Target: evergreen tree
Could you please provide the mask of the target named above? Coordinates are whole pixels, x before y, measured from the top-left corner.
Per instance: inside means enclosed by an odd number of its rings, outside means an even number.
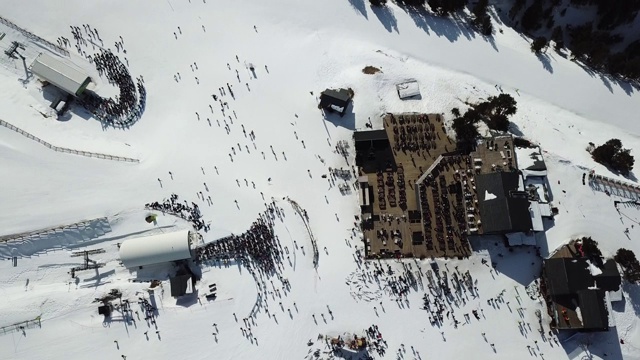
[[[611,139],[605,143],[595,148],[591,153],[592,157],[595,161],[608,166],[624,175],[628,175],[633,168],[634,163],[634,159],[629,149],[623,149],[621,141],[618,139]]]
[[[515,114],[517,110],[517,102],[510,94],[502,93],[496,97],[490,97],[489,101],[493,107],[495,113],[507,116],[510,116]]]
[[[374,6],[382,6],[386,5],[386,0],[369,0],[371,5]]]
[[[548,44],[548,40],[544,37],[542,36],[538,36],[540,37],[535,38],[530,47],[532,52],[536,53],[537,54],[541,53],[546,48]]]
[[[613,259],[624,268],[624,275],[627,280],[633,283],[640,281],[640,264],[637,259],[635,255],[632,251],[627,249],[623,248],[619,249]]]
[[[595,257],[600,258],[602,257],[602,254],[598,247],[598,242],[594,240],[590,237],[584,237],[581,239],[583,252],[587,255],[591,257]]]
[[[474,14],[476,18],[479,18],[486,14],[486,10],[488,5],[488,0],[480,0],[473,6],[472,11],[473,15]]]
[[[564,47],[564,36],[562,28],[560,26],[556,26],[552,31],[551,40],[553,40],[555,44],[554,47],[556,51]]]
[[[459,150],[462,150],[467,152],[472,150],[479,133],[476,124],[477,120],[474,116],[474,112],[470,109],[464,115],[453,120],[452,128],[456,134],[457,146]]]
[[[533,3],[524,13],[521,20],[521,24],[525,31],[529,31],[537,29],[540,27],[540,22],[542,19],[543,8],[542,7],[542,1],[534,0]]]
[[[611,161],[611,167],[619,171],[624,175],[628,175],[633,168],[635,162],[634,158],[630,153],[630,149],[623,149],[615,153]]]
[[[526,0],[516,0],[513,5],[509,12],[509,18],[511,18],[513,20],[517,15],[524,7],[526,4]]]
[[[502,114],[494,114],[489,116],[489,118],[487,122],[487,126],[491,129],[506,132],[509,130],[510,121],[508,119],[506,115]]]

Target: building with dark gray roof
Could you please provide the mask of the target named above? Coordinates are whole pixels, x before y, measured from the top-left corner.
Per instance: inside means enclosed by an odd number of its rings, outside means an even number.
[[[557,258],[553,258],[545,261],[544,272],[548,280],[547,287],[550,293],[554,296],[568,296],[575,293],[580,290],[584,290],[594,286],[594,280],[588,268],[588,265],[585,259]]]
[[[364,172],[369,173],[390,168],[394,170],[397,168],[396,163],[386,130],[382,129],[379,130],[356,131],[353,135],[356,153],[356,165],[364,170]]]
[[[596,265],[590,264],[586,258],[570,258],[560,257],[546,260],[543,267],[543,289],[545,289],[546,297],[554,322],[554,327],[561,329],[568,329],[584,331],[607,331],[609,327],[609,316],[607,302],[607,292],[615,292],[619,290],[621,282],[621,278],[614,260],[608,260],[603,266],[596,269]]]
[[[529,201],[526,192],[518,190],[520,178],[519,174],[515,172],[495,172],[491,173],[476,175],[476,185],[478,197],[478,205],[482,222],[483,234],[503,234],[517,232],[531,232],[533,227],[529,210]]]
[[[327,89],[321,93],[319,107],[325,110],[332,112],[336,112],[343,116],[346,112],[348,106],[351,100],[351,95],[349,91],[345,89]]]
[[[617,291],[620,287],[622,280],[615,261],[612,259],[608,259],[603,265],[601,269],[602,273],[594,276],[595,281],[597,287],[602,289],[606,291]]]
[[[607,331],[609,327],[608,324],[608,314],[605,302],[605,291],[598,289],[594,289],[592,290],[582,290],[577,292],[578,301],[580,309],[583,326],[583,330],[594,331]]]

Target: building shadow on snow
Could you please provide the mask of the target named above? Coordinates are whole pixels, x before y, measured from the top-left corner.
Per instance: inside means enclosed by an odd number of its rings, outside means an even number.
[[[329,130],[326,126],[328,122],[332,124],[336,127],[342,127],[352,131],[356,129],[355,120],[355,115],[353,112],[353,99],[349,104],[343,116],[337,113],[333,112],[323,111],[323,117],[328,136],[330,137]]]
[[[523,286],[527,286],[540,276],[542,267],[542,259],[536,255],[536,247],[530,246],[520,246],[508,247],[505,237],[496,235],[486,235],[482,236],[473,236],[469,238],[471,249],[475,252],[487,252],[491,261],[485,265],[489,267],[493,266],[496,272],[510,278]]]
[[[335,350],[334,349],[333,354],[336,359],[341,359],[362,360],[366,360],[372,358],[367,349],[358,350],[354,350],[343,348],[339,348]]]
[[[176,305],[187,308],[197,303],[198,301],[198,295],[199,297],[198,289],[194,289],[192,293],[181,296],[176,299]]]
[[[365,0],[349,0],[350,5],[359,13],[366,19],[368,19],[367,11],[366,9]]]
[[[612,304],[614,311],[620,312],[624,312],[627,305],[627,299],[635,312],[636,317],[640,317],[640,285],[636,284],[632,284],[626,281],[623,281],[622,288],[623,292],[627,296],[623,297],[623,300]]]
[[[81,118],[84,120],[89,120],[95,117],[94,116],[91,112],[90,112],[83,106],[74,102],[69,108],[68,113],[72,113]]]
[[[216,267],[220,269],[225,268],[230,268],[235,266],[238,270],[241,275],[243,272],[243,265],[241,262],[234,258],[228,258],[226,259],[215,259],[204,261],[201,263],[204,265],[212,267]]]
[[[580,360],[604,359],[613,360],[620,360],[624,359],[621,350],[619,337],[616,328],[611,328],[605,332],[583,333],[576,333],[561,341],[561,345],[567,354],[569,359]]]
[[[388,6],[372,6],[371,9],[378,19],[388,32],[394,32],[399,33],[398,25],[397,20],[394,14],[392,9]]]
[[[545,233],[555,225],[555,220],[543,218],[543,224],[545,231],[536,233],[536,244],[540,254],[541,258],[548,258],[552,252],[553,252],[557,249],[549,249],[548,241]]]

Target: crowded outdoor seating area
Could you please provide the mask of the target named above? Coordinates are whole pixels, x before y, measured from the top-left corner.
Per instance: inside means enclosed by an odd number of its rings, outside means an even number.
[[[369,219],[363,225],[366,258],[372,258],[431,257],[460,258],[470,256],[468,236],[485,234],[480,210],[477,178],[486,174],[516,170],[512,136],[499,136],[480,139],[476,149],[468,155],[455,151],[455,144],[447,135],[440,114],[387,114],[384,118],[384,130],[356,132],[356,161],[359,171],[359,176],[371,192],[370,196],[374,201],[363,209],[363,218]]]
[[[476,196],[472,171],[467,156],[458,155],[442,156],[417,185],[419,189],[418,194],[424,229],[425,246],[428,250],[441,253],[445,256],[468,256],[470,251],[467,242],[467,236],[475,227],[475,219],[479,219],[479,213],[474,205]]]
[[[456,180],[445,172],[464,165],[463,156],[454,156],[451,161],[447,155],[443,163],[441,156],[455,149],[455,145],[446,135],[441,116],[436,114],[387,114],[384,118],[386,137],[382,140],[378,133],[375,137],[375,144],[371,140],[375,136],[361,136],[364,142],[371,141],[371,148],[376,147],[377,152],[367,149],[368,143],[362,144],[356,143],[356,147],[364,150],[359,164],[360,176],[366,176],[373,191],[373,225],[364,230],[368,257],[374,258],[450,256],[466,256],[467,252],[465,227],[459,228],[457,219],[465,220],[463,207],[458,205],[465,200],[462,194],[457,195],[459,199],[455,200],[456,192],[448,190],[448,186]],[[445,182],[443,191],[436,182],[436,195],[432,194],[433,190],[429,189],[429,196],[416,196],[418,192],[425,192],[431,185],[425,185],[416,191],[415,184],[436,161],[442,162],[437,169],[441,173]],[[379,147],[388,146],[391,150],[393,157],[392,161],[376,159],[376,154],[385,154]],[[423,224],[420,220],[420,212],[428,204],[436,205],[432,198],[438,199],[437,216],[435,207],[422,215]],[[445,216],[447,210],[452,214],[454,206],[458,210],[457,217],[453,215]],[[376,165],[374,171],[364,171],[372,168],[372,162]],[[452,200],[458,201],[449,206]],[[432,230],[432,226],[441,230]]]

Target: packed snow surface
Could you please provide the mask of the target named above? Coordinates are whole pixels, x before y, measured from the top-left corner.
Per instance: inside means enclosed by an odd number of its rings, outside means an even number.
[[[0,235],[27,233],[17,241],[0,244],[0,305],[0,327],[40,317],[42,326],[0,331],[0,359],[149,359],[310,359],[318,349],[322,358],[329,358],[319,334],[364,334],[363,330],[375,324],[387,344],[384,356],[372,351],[374,358],[511,359],[640,359],[640,289],[624,284],[622,302],[613,305],[616,326],[610,332],[566,338],[549,335],[549,319],[534,282],[542,263],[533,249],[504,250],[499,239],[473,239],[475,254],[467,260],[435,260],[442,273],[471,273],[476,289],[462,292],[448,310],[460,323],[447,316],[441,326],[433,326],[422,306],[431,260],[388,262],[394,274],[373,280],[374,262],[361,263],[362,246],[353,221],[359,210],[357,192],[344,195],[322,177],[330,167],[352,169],[353,153],[346,160],[334,150],[339,140],[350,140],[354,129],[382,126],[381,115],[388,112],[442,113],[450,121],[450,110],[507,91],[519,102],[512,131],[540,145],[547,167],[553,202],[560,212],[537,242],[544,257],[573,238],[589,236],[598,241],[605,256],[612,256],[620,246],[640,253],[636,235],[640,212],[632,203],[613,207],[613,200],[627,201],[628,193],[607,184],[606,189],[581,184],[582,175],[591,171],[632,183],[593,161],[585,150],[589,142],[599,144],[618,137],[628,149],[640,149],[639,94],[633,87],[584,70],[577,64],[551,52],[540,58],[531,54],[527,40],[494,19],[499,32],[485,39],[457,21],[410,13],[392,4],[375,10],[364,0],[297,1],[200,0],[134,1],[2,1],[3,16],[53,43],[60,36],[72,39],[69,26],[97,28],[105,45],[126,61],[133,76],[143,75],[148,94],[145,115],[128,130],[105,129],[97,120],[78,111],[63,122],[46,116],[51,99],[45,99],[36,78],[26,79],[21,66],[0,66],[0,119],[56,146],[139,159],[137,164],[77,156],[56,151],[0,125],[0,189]],[[204,242],[246,231],[271,200],[285,215],[275,218],[275,233],[291,253],[282,275],[292,287],[286,292],[277,278],[266,285],[272,293],[262,298],[254,278],[238,263],[204,266],[198,299],[176,300],[164,289],[153,294],[158,310],[156,324],[115,314],[107,323],[92,301],[116,288],[135,304],[150,284],[130,281],[136,277],[119,263],[118,245],[127,239],[190,228],[188,222],[160,213],[155,224],[145,222],[144,204],[168,198],[172,193],[198,205],[212,230],[204,234]],[[353,105],[344,117],[325,120],[317,107],[319,93],[326,88],[351,88],[355,94]],[[107,264],[100,269],[78,272],[76,280],[67,273],[83,259],[69,256],[72,250],[105,249],[91,259]],[[388,282],[410,272],[423,281],[403,298],[391,294]],[[420,99],[399,100],[395,84],[414,78],[420,86]],[[268,303],[269,315],[262,309],[253,317],[250,336],[245,335],[247,319],[257,302]],[[113,96],[116,92],[94,72],[96,92]],[[309,230],[287,200],[287,196],[308,211]],[[318,267],[314,269],[310,229],[320,248]],[[208,285],[217,284],[217,300],[203,298]],[[72,61],[92,69],[71,45]],[[361,71],[368,64],[382,70],[370,76]],[[223,117],[214,94],[228,104]],[[544,337],[540,332],[536,310],[541,310]],[[235,98],[219,91],[231,84]],[[83,48],[88,54],[97,51],[90,43]],[[121,40],[126,54],[113,46]],[[255,133],[255,141],[242,132]],[[45,233],[28,233],[53,228]]]

